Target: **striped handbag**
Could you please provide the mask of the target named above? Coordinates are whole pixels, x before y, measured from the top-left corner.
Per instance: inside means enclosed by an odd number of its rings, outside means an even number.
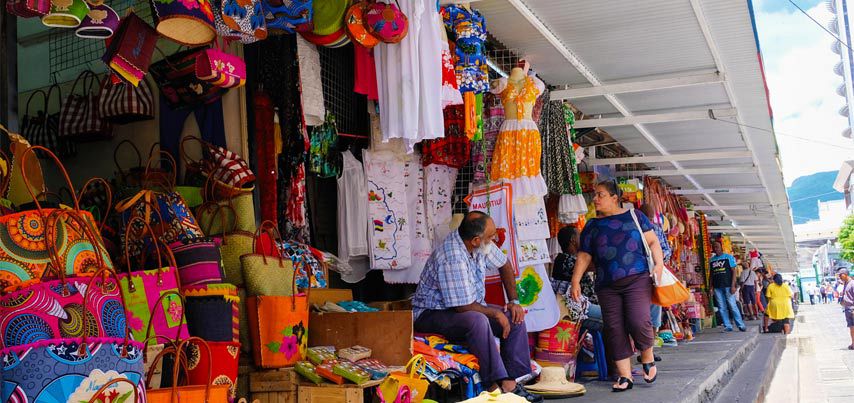
[[[115,83],[108,76],[102,85],[98,99],[98,109],[100,117],[109,122],[117,124],[125,124],[139,121],[154,119],[154,103],[151,86],[147,80],[143,79],[138,87],[123,81]]]
[[[71,93],[66,99],[61,110],[59,125],[59,137],[76,140],[100,140],[112,138],[112,128],[110,124],[101,118],[98,105],[98,95],[92,91],[98,80],[94,72],[88,70],[81,73],[74,82],[71,89]],[[78,84],[82,81],[83,92],[79,94],[75,93]]]

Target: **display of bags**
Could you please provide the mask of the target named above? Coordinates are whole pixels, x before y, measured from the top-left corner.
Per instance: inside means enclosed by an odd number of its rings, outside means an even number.
[[[229,284],[221,283],[193,287],[189,289],[184,287],[187,303],[187,315],[190,335],[202,338],[209,341],[236,342],[240,340],[239,311],[240,299],[238,295],[237,288]]]
[[[238,56],[227,53],[223,47],[213,47],[206,49],[197,56],[195,67],[196,76],[201,80],[208,82],[216,86],[226,88],[237,88],[243,86],[246,81],[246,66],[244,61]]]
[[[412,398],[411,402],[416,403],[422,402],[427,392],[429,382],[421,376],[426,370],[427,363],[423,356],[419,354],[414,356],[406,365],[407,372],[393,372],[377,387],[377,393],[383,401],[390,402],[395,402],[399,395],[402,389],[407,388],[411,391]]]
[[[51,7],[49,12],[42,17],[42,22],[46,27],[67,28],[74,28],[80,25],[83,19],[87,14],[89,10],[88,4],[83,0],[50,0]]]
[[[255,365],[264,368],[278,368],[292,366],[306,357],[308,320],[309,316],[308,297],[304,294],[288,296],[262,296],[248,297],[247,308],[251,343]]]
[[[128,319],[134,339],[143,340],[148,337],[149,327],[153,328],[154,334],[183,339],[189,335],[184,314],[185,307],[178,293],[180,285],[174,259],[168,249],[157,245],[154,249],[158,258],[157,268],[149,270],[131,271],[131,258],[128,252],[129,247],[124,246],[127,272],[119,274],[121,291],[128,310]],[[146,231],[139,236],[153,237],[153,233],[150,227],[139,217],[135,217],[128,225],[125,234],[125,243],[131,242],[132,230],[139,223]],[[166,261],[162,259],[166,254]]]
[[[6,9],[8,13],[23,18],[30,18],[45,16],[50,10],[51,5],[50,0],[6,0]]]
[[[61,90],[58,85],[52,85],[47,92],[41,90],[37,90],[32,93],[28,99],[22,121],[22,127],[21,132],[25,139],[29,140],[30,145],[34,145],[43,146],[54,151],[58,155],[62,157],[73,156],[76,152],[76,146],[71,142],[65,139],[60,139],[58,134],[62,99]],[[33,105],[40,109],[30,112],[30,103],[40,94],[44,100],[40,107],[38,103]],[[56,94],[57,104],[60,107],[53,113],[49,113],[48,109],[54,93]],[[41,159],[46,157],[40,153],[36,153]]]
[[[171,109],[193,108],[197,106],[213,102],[219,99],[228,89],[216,86],[200,79],[196,76],[195,67],[197,56],[205,50],[200,47],[179,52],[168,56],[151,66],[150,71],[168,104]]]
[[[221,265],[220,244],[220,240],[207,237],[192,239],[173,243],[170,247],[175,258],[179,276],[182,286],[200,285],[211,283],[221,283],[224,278],[223,270]]]
[[[110,68],[116,74],[133,85],[138,86],[140,82],[148,72],[152,57],[158,37],[157,32],[149,25],[134,13],[130,13],[122,19],[118,29],[111,40],[102,59]]]
[[[209,366],[201,371],[209,376],[201,383],[184,386],[178,386],[179,372],[183,365],[173,365],[172,387],[157,388],[147,387],[146,396],[148,403],[202,402],[209,403],[225,403],[229,401],[229,384],[219,384],[212,376],[214,367]],[[201,355],[205,355],[208,363],[213,363],[212,351],[208,343],[198,337],[192,337],[180,342],[177,347],[167,348],[154,359],[155,362],[162,360],[165,355],[170,354],[175,356],[174,362],[184,361],[189,362],[193,360],[187,353],[192,350],[187,348],[190,343],[194,343],[199,347],[198,351]]]
[[[66,138],[80,141],[108,139],[112,137],[112,128],[110,124],[101,118],[99,110],[98,92],[93,92],[93,88],[99,82],[94,72],[88,70],[81,73],[75,80],[71,88],[71,93],[66,99],[61,111],[59,131],[60,138]],[[82,79],[83,94],[74,93]]]
[[[112,37],[118,29],[120,23],[120,19],[117,13],[109,6],[104,3],[99,5],[91,5],[87,14],[80,25],[75,31],[75,35],[82,38],[93,39],[103,39]]]
[[[287,296],[295,293],[293,264],[290,259],[283,258],[280,250],[273,251],[263,250],[259,253],[258,246],[261,242],[256,242],[252,253],[240,257],[247,294],[251,296]],[[274,240],[280,239],[275,224],[269,221],[264,221],[256,233],[256,238],[262,232],[267,233]],[[277,244],[273,243],[274,247],[278,248]]]
[[[148,81],[143,79],[138,87],[126,82],[113,83],[110,79],[106,77],[98,97],[98,108],[101,118],[109,122],[117,124],[124,124],[146,120],[154,119],[154,103],[152,90]]]
[[[156,31],[163,36],[183,45],[194,46],[209,43],[215,38],[214,20],[213,11],[209,0],[184,0],[180,1],[166,0],[150,0]]]
[[[395,3],[373,2],[369,5],[367,10],[364,15],[364,19],[369,32],[384,43],[399,43],[406,35],[408,31],[408,19],[400,9],[399,3],[395,0]]]
[[[250,193],[254,190],[256,178],[247,161],[236,153],[203,140],[195,136],[186,136],[179,145],[179,154],[186,169],[185,183],[193,185],[202,186],[204,196],[206,200],[224,200],[245,193]],[[201,159],[195,160],[188,154],[187,145],[191,142],[196,142],[200,144],[201,150]]]

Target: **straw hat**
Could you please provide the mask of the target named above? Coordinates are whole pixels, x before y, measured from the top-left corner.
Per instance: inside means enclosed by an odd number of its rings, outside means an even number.
[[[567,396],[575,396],[584,394],[586,390],[584,386],[567,380],[564,367],[543,367],[539,382],[533,385],[526,385],[525,388],[530,392],[542,395]]]

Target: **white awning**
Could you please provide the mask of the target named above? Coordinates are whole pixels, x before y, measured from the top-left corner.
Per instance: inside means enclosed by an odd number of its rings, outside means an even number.
[[[846,189],[846,185],[848,182],[849,178],[854,170],[854,160],[850,160],[845,162],[844,162],[838,173],[833,185],[833,188],[839,192],[845,193]]]

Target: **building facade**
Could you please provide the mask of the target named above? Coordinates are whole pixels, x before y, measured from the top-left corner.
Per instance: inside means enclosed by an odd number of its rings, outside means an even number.
[[[836,93],[846,99],[845,105],[840,109],[839,113],[848,119],[849,125],[842,133],[843,137],[852,139],[852,127],[854,127],[854,114],[852,110],[854,106],[854,80],[852,76],[854,69],[854,43],[852,39],[852,30],[854,30],[854,0],[828,0],[827,4],[829,9],[834,16],[828,23],[828,29],[841,40],[833,42],[832,47],[833,52],[839,55],[840,60],[835,66],[833,71],[844,79],[837,89]]]

